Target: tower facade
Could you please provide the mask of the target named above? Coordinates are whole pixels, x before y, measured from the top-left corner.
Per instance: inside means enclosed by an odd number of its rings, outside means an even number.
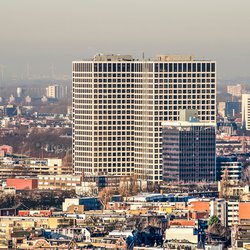
[[[211,182],[215,181],[216,170],[215,165],[216,144],[215,131],[215,126],[207,123],[179,121],[177,122],[164,122],[162,135],[163,139],[163,180],[167,182],[184,182],[188,183],[201,182]]]
[[[242,97],[242,127],[247,130],[250,130],[250,94],[243,94]]]
[[[75,174],[79,174],[83,171],[88,173],[99,172],[104,172],[112,174],[124,174],[135,173],[139,178],[148,180],[152,182],[159,182],[162,178],[162,121],[178,120],[180,109],[197,109],[200,121],[215,123],[216,87],[216,75],[215,62],[209,61],[195,61],[192,56],[171,56],[163,55],[152,61],[142,61],[136,60],[129,56],[112,55],[108,56],[98,54],[93,60],[73,62],[72,74],[73,84],[73,157]]]
[[[91,61],[87,61],[73,62],[73,157],[74,173],[77,174],[84,172],[88,174],[99,173],[106,173],[112,175],[128,175],[133,173],[134,155],[134,74],[133,76],[134,66],[131,56],[118,56],[112,55],[110,56],[97,56]]]

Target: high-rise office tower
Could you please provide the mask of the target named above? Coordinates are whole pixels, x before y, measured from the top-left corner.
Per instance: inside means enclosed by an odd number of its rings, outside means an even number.
[[[140,178],[155,182],[161,181],[162,173],[162,162],[161,155],[162,151],[161,130],[162,121],[178,120],[179,114],[179,109],[197,109],[201,122],[215,122],[215,111],[216,99],[215,95],[216,85],[216,77],[215,62],[209,61],[195,61],[192,56],[160,56],[155,60],[135,60],[130,56],[112,55],[108,56],[102,55],[96,55],[93,60],[73,62],[73,132],[73,156],[74,172],[79,175],[83,170],[85,173],[106,172],[110,174],[128,174],[133,172]]]
[[[243,94],[242,97],[242,127],[247,130],[250,130],[250,94]]]
[[[127,175],[133,173],[134,155],[134,72],[134,64],[131,56],[123,56],[97,56],[91,61],[85,61],[73,62],[73,157],[74,173],[79,175],[82,171],[87,174],[92,173],[104,173],[116,175]]]
[[[189,117],[192,119],[185,119],[177,121],[173,121],[163,122],[162,127],[163,155],[163,180],[167,182],[185,182],[189,183],[200,182],[211,182],[215,181],[216,170],[215,165],[216,140],[215,137],[215,126],[210,123],[205,123],[199,122],[197,118]]]

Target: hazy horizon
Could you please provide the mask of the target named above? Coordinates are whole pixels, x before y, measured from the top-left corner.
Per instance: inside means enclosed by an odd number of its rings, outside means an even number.
[[[183,0],[172,1],[168,0],[104,0],[45,0],[41,1],[25,0],[1,0],[0,6],[1,39],[0,46],[0,65],[4,65],[4,78],[10,77],[15,74],[19,77],[26,74],[28,65],[30,75],[47,75],[53,72],[57,75],[71,74],[71,61],[91,57],[97,53],[111,53],[130,54],[141,59],[143,51],[146,58],[152,58],[158,54],[189,54],[194,55],[196,59],[217,60],[218,76],[223,79],[250,78],[249,66],[250,62],[250,29],[249,0],[235,1],[231,0],[209,1],[191,0],[187,1]]]

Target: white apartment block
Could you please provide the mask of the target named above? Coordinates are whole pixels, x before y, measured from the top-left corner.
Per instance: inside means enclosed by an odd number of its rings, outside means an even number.
[[[237,201],[227,201],[228,222],[228,226],[231,227],[234,225],[239,223],[239,202]]]
[[[63,98],[67,96],[67,86],[59,85],[51,85],[46,88],[46,96],[49,98],[56,98],[58,99]]]
[[[110,174],[126,175],[134,173],[141,179],[146,179],[152,182],[160,182],[162,178],[162,154],[161,125],[163,121],[178,120],[180,109],[197,109],[201,122],[215,123],[216,95],[216,66],[214,61],[195,61],[192,56],[159,56],[155,61],[135,60],[131,56],[111,55],[107,56],[97,55],[90,61],[74,61],[72,65],[73,99],[73,161],[75,174],[102,172]]]
[[[220,220],[223,226],[227,226],[231,227],[239,222],[239,201],[227,201],[224,199],[216,199],[210,201],[210,216],[216,215]]]
[[[242,127],[246,129],[246,130],[250,130],[250,94],[243,94],[242,97]]]
[[[227,214],[227,202],[222,198],[218,198],[220,199],[211,200],[210,203],[210,217],[215,215],[216,216],[220,219],[220,221],[223,226],[227,226],[227,219],[228,221]]]
[[[47,87],[46,90],[46,96],[49,98],[57,98],[59,90],[59,86],[57,85],[51,85]]]

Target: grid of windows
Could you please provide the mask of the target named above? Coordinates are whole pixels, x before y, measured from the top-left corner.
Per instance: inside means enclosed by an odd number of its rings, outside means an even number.
[[[87,173],[101,172],[110,174],[127,175],[133,173],[133,127],[134,119],[133,114],[134,110],[133,101],[134,103],[133,86],[130,74],[126,75],[127,69],[131,68],[131,64],[117,63],[109,63],[79,62],[73,64],[73,115],[74,123],[73,143],[74,165],[74,172],[79,175],[83,171]],[[92,74],[86,74],[83,70],[88,70]],[[82,70],[82,73],[76,73]],[[123,71],[124,74],[118,73]]]
[[[73,153],[75,173],[79,174],[83,171],[88,173],[99,172],[106,172],[112,174],[130,174],[135,172],[139,178],[148,179],[155,183],[162,179],[162,144],[161,125],[162,121],[178,120],[179,109],[198,109],[200,120],[206,122],[215,122],[216,88],[216,80],[215,63],[208,61],[185,61],[175,62],[149,61],[119,60],[111,58],[99,57],[98,60],[89,61],[73,62],[72,76],[73,82],[73,117],[74,121],[73,132]]]
[[[216,88],[216,83],[215,62],[199,62],[193,61],[191,62],[138,62],[142,65],[139,76],[135,80],[135,137],[134,148],[135,152],[134,165],[135,171],[140,178],[148,179],[154,182],[158,182],[162,180],[162,134],[161,130],[163,121],[170,121],[179,120],[179,109],[197,109],[201,121],[206,122],[215,122],[215,112],[216,98],[215,94]]]
[[[242,125],[244,129],[249,130],[250,130],[250,94],[243,94],[242,97]]]
[[[215,127],[210,125],[190,123],[188,126],[183,123],[170,122],[166,125],[163,124],[163,179],[167,182],[211,182],[215,181]]]

